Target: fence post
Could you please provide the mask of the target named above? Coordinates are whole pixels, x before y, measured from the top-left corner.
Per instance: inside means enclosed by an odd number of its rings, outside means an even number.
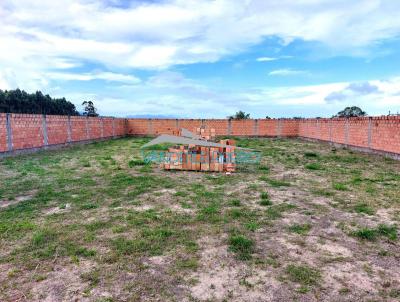
[[[67,142],[70,142],[68,143],[72,142],[72,132],[71,119],[70,115],[68,115],[67,126]]]
[[[44,114],[42,114],[42,127],[44,143],[45,146],[48,146],[48,141],[47,126],[46,115]]]
[[[282,119],[278,119],[277,127],[276,132],[276,136],[280,138],[282,135]]]
[[[258,136],[259,134],[259,126],[258,119],[255,119],[254,122],[253,134],[254,136]]]
[[[175,125],[176,129],[179,129],[179,119],[176,119],[175,121]]]
[[[88,122],[89,124],[89,118],[87,115],[86,120],[86,137],[88,141],[90,138],[90,132]]]
[[[6,113],[6,121],[7,139],[7,143],[8,151],[12,152],[11,151],[13,150],[12,137],[12,132],[11,119],[11,115],[10,113]]]
[[[368,148],[371,148],[372,144],[372,117],[369,117],[368,126]]]
[[[113,117],[112,120],[112,136],[115,137],[115,117]]]
[[[150,119],[148,119],[148,134],[151,135],[153,134],[153,127],[152,120]]]

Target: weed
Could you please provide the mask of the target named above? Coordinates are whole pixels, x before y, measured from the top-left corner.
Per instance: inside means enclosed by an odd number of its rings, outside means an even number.
[[[321,277],[321,273],[316,269],[308,266],[306,265],[297,265],[291,264],[286,267],[286,273],[289,279],[293,282],[299,283],[303,286],[312,286],[317,285]]]
[[[265,206],[269,206],[273,204],[271,200],[267,199],[261,199],[260,204],[260,205]]]
[[[347,191],[348,189],[348,188],[345,184],[341,183],[334,183],[333,186],[334,189],[340,191]]]
[[[391,226],[386,225],[384,224],[380,224],[377,229],[377,231],[380,235],[384,236],[393,241],[397,239],[398,238],[397,233],[397,227],[393,225]]]
[[[265,173],[266,173],[270,171],[270,168],[267,166],[263,165],[259,165],[258,167],[258,171],[259,170]]]
[[[359,203],[355,205],[354,210],[359,213],[364,213],[369,215],[373,215],[374,214],[374,210],[368,205],[365,203]]]
[[[290,186],[291,184],[285,181],[281,180],[273,179],[265,177],[260,177],[260,180],[263,180],[267,182],[267,183],[273,187],[279,187]]]
[[[232,206],[233,206],[237,207],[241,205],[241,201],[238,199],[233,199],[229,201],[229,205]]]
[[[394,241],[398,239],[397,231],[397,227],[393,225],[394,226],[389,226],[384,224],[380,224],[377,228],[364,228],[354,231],[353,234],[354,236],[359,238],[365,240],[373,241],[377,239],[378,236],[382,236],[386,237],[390,240]]]
[[[322,168],[322,166],[318,163],[309,163],[305,165],[305,168],[309,170],[321,170]]]
[[[180,259],[175,262],[175,266],[179,269],[188,269],[193,270],[197,269],[198,265],[198,260],[195,258],[190,258],[188,259]]]
[[[363,228],[353,232],[353,234],[354,236],[364,240],[374,241],[377,237],[377,233],[375,229]]]
[[[98,285],[100,281],[100,271],[97,269],[95,269],[88,272],[84,273],[81,274],[81,279],[85,282],[89,282],[90,287],[94,287]]]
[[[143,166],[147,164],[145,161],[138,159],[140,160],[135,159],[134,160],[130,160],[128,163],[128,166],[131,168],[137,166]]]
[[[305,157],[310,158],[316,158],[320,156],[316,153],[314,152],[313,152],[305,152],[304,155]]]
[[[260,227],[259,223],[255,222],[249,222],[245,224],[246,229],[248,229],[248,230],[253,232],[260,228]]]
[[[308,233],[311,229],[311,225],[309,224],[294,224],[289,227],[289,231],[295,233],[302,235],[304,235]]]
[[[260,205],[264,206],[268,206],[272,205],[272,201],[269,199],[269,195],[268,192],[262,192],[261,194],[261,198]]]
[[[240,260],[250,260],[254,249],[254,241],[248,238],[243,235],[231,235],[229,239],[229,250],[235,253],[236,257]]]

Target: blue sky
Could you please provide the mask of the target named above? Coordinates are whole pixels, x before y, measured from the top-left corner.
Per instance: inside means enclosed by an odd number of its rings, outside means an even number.
[[[93,100],[102,115],[125,116],[158,116],[204,118],[222,118],[241,110],[248,112],[254,117],[330,116],[347,106],[358,105],[371,115],[379,115],[400,112],[400,2],[395,0],[300,0],[296,1],[232,0],[119,1],[69,0],[2,0],[0,4],[0,89],[14,89],[18,87],[29,92],[40,90],[53,96],[64,96],[81,108],[80,104],[85,100]]]

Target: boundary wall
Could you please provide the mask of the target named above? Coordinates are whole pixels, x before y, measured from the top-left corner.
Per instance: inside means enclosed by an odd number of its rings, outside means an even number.
[[[171,134],[177,128],[186,128],[190,130],[204,126],[216,129],[216,136],[282,137],[296,137],[327,142],[363,151],[381,153],[400,159],[400,116],[364,117],[359,118],[281,119],[259,119],[239,120],[217,119],[151,119],[68,116],[25,114],[0,113],[0,156],[32,151],[78,143],[82,143],[125,136],[155,136],[161,134]]]

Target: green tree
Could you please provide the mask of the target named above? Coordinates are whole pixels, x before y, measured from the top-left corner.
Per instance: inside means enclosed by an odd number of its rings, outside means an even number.
[[[83,115],[87,116],[96,117],[100,115],[97,113],[97,109],[95,107],[93,102],[91,101],[85,101],[81,104],[84,106],[84,111]]]
[[[248,119],[250,118],[250,114],[246,114],[246,113],[240,110],[241,111],[236,112],[236,114],[232,116],[229,116],[228,119],[232,119],[239,120]]]
[[[29,94],[23,90],[16,89],[14,90],[0,90],[0,113],[14,113],[37,114],[64,115],[79,115],[79,112],[76,110],[75,105],[63,98],[52,98],[48,95],[44,95],[41,91]]]
[[[360,117],[365,116],[367,115],[365,111],[364,111],[360,108],[356,106],[351,106],[353,107],[347,107],[343,110],[339,112],[338,113],[335,117],[342,117],[346,118],[353,117]]]

